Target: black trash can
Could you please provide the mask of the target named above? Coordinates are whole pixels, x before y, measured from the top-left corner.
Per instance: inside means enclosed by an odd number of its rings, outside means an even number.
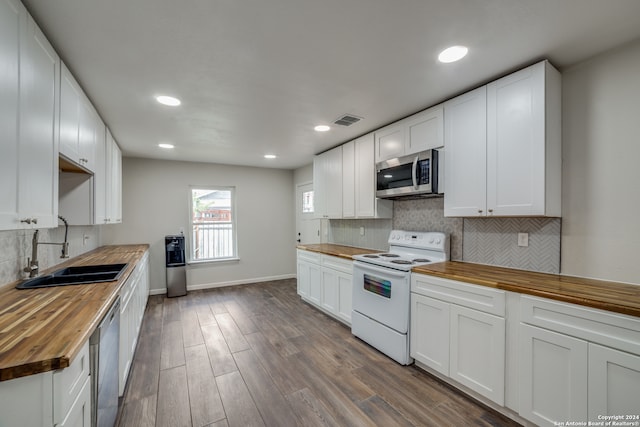
[[[166,269],[167,297],[174,297],[186,295],[186,271],[185,244],[184,235],[167,235],[165,237]]]

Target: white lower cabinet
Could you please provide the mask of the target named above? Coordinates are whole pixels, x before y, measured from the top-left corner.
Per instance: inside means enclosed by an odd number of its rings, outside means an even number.
[[[410,354],[415,360],[500,405],[504,405],[505,375],[505,292],[455,281],[416,274],[412,274]]]
[[[535,297],[521,296],[520,303],[521,318],[519,367],[520,371],[520,403],[519,412],[522,417],[541,426],[553,426],[568,420],[580,422],[598,422],[605,415],[640,415],[640,318]]]
[[[121,300],[119,350],[119,396],[123,396],[130,369],[132,364],[141,324],[148,297],[148,282],[149,278],[148,271],[148,252],[141,259],[123,287],[120,296]]]
[[[35,427],[68,426],[89,427],[91,420],[91,392],[89,346],[88,340],[68,368],[0,382],[0,426],[31,426]]]
[[[583,421],[587,419],[587,351],[588,345],[585,341],[543,329],[522,324],[520,330],[521,351],[520,358],[520,415],[525,418],[539,425],[553,426],[555,422],[571,420],[576,421]]]
[[[588,404],[590,420],[598,420],[599,415],[640,415],[640,356],[620,351],[610,348],[591,343],[589,343],[589,369]]]
[[[297,286],[298,294],[306,301],[316,306],[325,312],[347,324],[351,324],[352,296],[352,261],[333,256],[325,255],[303,250],[297,250]]]

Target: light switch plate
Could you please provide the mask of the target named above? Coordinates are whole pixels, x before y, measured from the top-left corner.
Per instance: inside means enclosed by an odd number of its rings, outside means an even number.
[[[528,239],[529,241],[529,237],[528,233],[518,233],[518,246],[523,247],[528,247],[529,244]]]
[[[365,229],[362,225],[360,228],[360,236],[364,236],[365,234]]]

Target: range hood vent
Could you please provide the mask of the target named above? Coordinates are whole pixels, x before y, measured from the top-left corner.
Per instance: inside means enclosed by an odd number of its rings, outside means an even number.
[[[344,126],[350,126],[362,120],[362,118],[360,117],[355,116],[351,115],[343,115],[334,121],[334,124]]]

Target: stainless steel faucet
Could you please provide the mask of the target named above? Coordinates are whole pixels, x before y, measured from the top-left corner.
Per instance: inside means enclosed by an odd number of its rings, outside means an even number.
[[[67,240],[68,238],[68,221],[63,217],[58,215],[58,219],[62,220],[65,226],[65,233],[64,242],[60,243],[46,242],[38,242],[39,230],[36,229],[33,235],[32,242],[32,254],[31,258],[28,258],[28,265],[24,269],[24,271],[29,273],[30,278],[36,277],[39,273],[39,265],[37,249],[38,249],[38,245],[62,245],[61,258],[69,258],[69,244]]]

